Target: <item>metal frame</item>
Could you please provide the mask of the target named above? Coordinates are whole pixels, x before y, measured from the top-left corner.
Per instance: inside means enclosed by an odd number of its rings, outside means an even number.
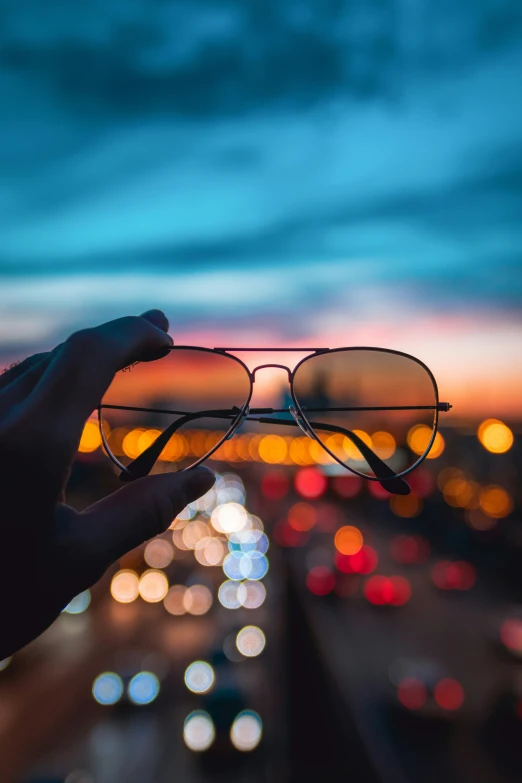
[[[181,411],[163,411],[156,409],[99,404],[98,416],[103,444],[109,457],[121,470],[120,478],[126,482],[148,474],[166,444],[177,428],[188,421],[203,417],[232,419],[229,429],[210,451],[183,470],[188,470],[201,464],[220,448],[225,441],[231,438],[245,420],[299,427],[308,436],[314,440],[340,465],[354,474],[372,481],[378,481],[389,491],[399,494],[409,494],[409,485],[401,478],[411,472],[425,459],[433,444],[437,433],[439,412],[449,410],[452,406],[448,403],[439,402],[438,386],[432,372],[422,361],[407,353],[391,349],[363,346],[344,347],[332,349],[324,348],[241,348],[221,347],[212,349],[198,346],[171,346],[170,351],[187,350],[219,354],[227,357],[241,365],[247,374],[250,386],[248,396],[242,408],[235,408],[228,410],[207,410],[191,414]],[[395,473],[352,432],[333,425],[321,426],[325,429],[346,434],[364,454],[368,464],[379,464],[380,469],[389,474],[385,479],[367,475],[345,464],[321,441],[314,430],[320,423],[310,422],[295,393],[294,384],[296,374],[300,367],[318,355],[361,350],[391,354],[403,357],[415,362],[427,372],[433,386],[435,401],[434,406],[419,406],[435,412],[432,436],[426,450],[412,466],[399,473]],[[152,445],[128,466],[124,466],[111,452],[103,429],[101,412],[103,408],[140,410],[176,414],[182,416],[163,432]],[[287,408],[249,408],[257,371],[266,368],[277,368],[287,370],[291,396],[294,405]],[[244,362],[233,354],[239,352],[292,352],[307,353],[292,370],[285,365],[274,363],[261,364],[250,370]],[[268,418],[267,414],[291,413],[293,421]],[[404,410],[413,406],[394,406],[386,409]],[[358,408],[352,410],[379,410],[379,407]]]

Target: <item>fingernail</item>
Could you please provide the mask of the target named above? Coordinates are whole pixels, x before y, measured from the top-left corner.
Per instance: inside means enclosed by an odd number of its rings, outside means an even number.
[[[204,466],[199,466],[186,472],[186,488],[187,494],[195,499],[199,498],[212,488],[216,479],[215,474],[208,468]]]

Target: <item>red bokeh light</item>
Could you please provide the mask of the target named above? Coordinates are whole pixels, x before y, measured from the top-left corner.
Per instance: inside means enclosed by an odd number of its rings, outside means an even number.
[[[297,493],[306,498],[310,499],[314,499],[323,495],[327,488],[327,478],[319,471],[314,467],[300,469],[295,475],[294,484]]]
[[[304,532],[310,530],[316,525],[317,515],[315,508],[311,504],[304,502],[298,502],[289,509],[288,516],[288,524],[297,531]]]
[[[338,476],[333,478],[332,485],[334,490],[340,497],[347,498],[353,498],[361,491],[362,485],[362,479],[357,476]]]
[[[335,583],[335,578],[333,573],[327,568],[323,566],[315,566],[308,572],[306,580],[307,587],[314,595],[321,596],[327,595],[334,589]]]
[[[401,606],[406,604],[410,600],[412,592],[408,580],[401,576],[392,576],[389,580],[392,586],[392,596],[390,600],[390,604],[396,606]]]
[[[474,586],[476,579],[476,570],[472,565],[464,561],[458,561],[454,562],[448,561],[440,561],[434,565],[431,574],[432,581],[440,590],[458,590],[465,591],[470,589]]]
[[[410,599],[412,594],[410,584],[404,577],[398,576],[387,577],[376,575],[367,580],[364,587],[364,593],[367,600],[374,605],[386,605],[401,606],[407,603]]]
[[[335,565],[341,572],[351,574],[362,574],[364,575],[372,573],[378,565],[378,556],[376,551],[370,545],[363,545],[362,549],[354,555],[344,555],[339,552],[335,552],[334,559]]]
[[[266,498],[270,500],[279,500],[283,498],[288,494],[290,482],[288,477],[282,471],[270,471],[264,475],[261,481],[261,489]]]
[[[435,700],[440,707],[445,710],[452,711],[459,709],[464,701],[464,692],[462,687],[458,681],[450,678],[446,678],[438,682],[434,690],[434,696]]]
[[[423,707],[427,700],[427,693],[425,685],[421,681],[416,678],[404,678],[399,684],[397,690],[397,697],[403,706],[411,710],[417,710]]]
[[[369,602],[374,605],[384,605],[388,603],[391,596],[392,588],[387,577],[381,576],[373,576],[365,582],[364,591],[364,595]]]
[[[500,637],[502,642],[508,649],[518,653],[522,652],[522,620],[512,618],[504,621],[500,630]]]

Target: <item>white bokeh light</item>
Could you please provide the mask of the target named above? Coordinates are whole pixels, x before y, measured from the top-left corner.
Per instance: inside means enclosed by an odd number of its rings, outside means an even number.
[[[238,609],[241,605],[241,601],[239,600],[238,593],[239,584],[235,581],[227,580],[220,585],[218,592],[218,599],[223,606],[227,609]]]
[[[259,745],[262,737],[262,721],[258,714],[252,711],[248,710],[239,714],[236,718],[231,728],[230,736],[232,744],[239,750],[246,752],[251,751]]]
[[[246,626],[240,630],[237,636],[236,643],[238,650],[246,657],[256,657],[264,650],[266,643],[266,638],[262,630],[256,626]]]
[[[193,712],[186,718],[184,726],[183,736],[185,743],[189,749],[198,752],[207,750],[212,744],[215,738],[215,728],[211,717],[208,713],[198,710]]]
[[[229,502],[217,506],[212,513],[211,518],[211,524],[217,532],[227,534],[238,532],[244,528],[247,522],[248,516],[244,507],[238,503],[233,502]]]
[[[248,580],[239,584],[237,596],[242,606],[248,609],[255,609],[260,607],[264,603],[266,596],[266,590],[262,582],[258,581],[250,581]]]
[[[203,661],[195,661],[187,667],[184,677],[185,684],[190,691],[200,694],[209,692],[215,683],[215,674],[211,665]]]

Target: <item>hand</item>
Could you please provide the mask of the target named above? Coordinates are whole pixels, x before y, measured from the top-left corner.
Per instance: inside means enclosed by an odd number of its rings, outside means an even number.
[[[169,324],[163,313],[153,310],[140,317],[121,318],[98,327],[77,332],[51,352],[33,356],[0,375],[0,539],[3,555],[0,570],[0,661],[29,642],[49,626],[73,597],[96,582],[110,565],[128,551],[165,530],[184,506],[209,490],[215,481],[210,469],[199,467],[188,471],[151,476],[132,483],[80,513],[64,504],[64,491],[77,450],[85,422],[97,406],[116,372],[134,361],[150,361],[164,356],[172,341],[166,332]]]

